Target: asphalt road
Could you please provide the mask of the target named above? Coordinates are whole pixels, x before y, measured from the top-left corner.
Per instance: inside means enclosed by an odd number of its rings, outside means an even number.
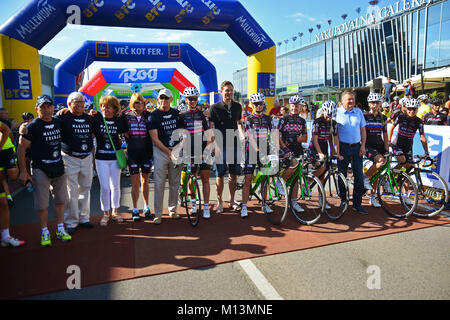
[[[217,265],[211,267],[152,276],[48,294],[33,297],[29,299],[106,299],[129,300],[263,300],[267,299],[302,300],[386,300],[406,299],[417,300],[450,300],[450,224],[441,226],[338,244],[306,250]],[[33,206],[32,195],[25,190],[15,196],[15,205],[11,211],[11,224],[38,222]],[[122,177],[122,188],[121,211],[131,210],[131,188],[130,179]],[[98,179],[94,179],[91,195],[91,215],[100,215]],[[212,189],[212,203],[216,200],[214,179],[211,179]],[[150,203],[153,203],[153,187],[151,183]],[[225,186],[225,199],[228,199],[228,187]],[[51,211],[48,218],[55,219]]]

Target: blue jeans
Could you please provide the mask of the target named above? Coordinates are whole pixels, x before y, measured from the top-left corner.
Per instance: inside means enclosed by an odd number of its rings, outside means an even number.
[[[350,163],[352,164],[352,168],[354,177],[353,204],[354,208],[355,207],[361,206],[363,193],[364,193],[364,184],[363,161],[360,152],[361,145],[358,144],[351,146],[340,144],[340,155],[344,157],[343,161],[338,161],[338,168],[339,172],[343,173],[345,177],[347,177],[348,169]],[[347,201],[345,191],[342,191],[339,196],[343,201]],[[340,188],[341,191],[345,188]]]

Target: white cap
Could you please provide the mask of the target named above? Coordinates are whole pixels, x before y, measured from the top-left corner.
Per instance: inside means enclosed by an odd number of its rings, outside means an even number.
[[[158,98],[162,95],[164,95],[170,98],[172,98],[172,92],[166,88],[162,89],[159,91]]]

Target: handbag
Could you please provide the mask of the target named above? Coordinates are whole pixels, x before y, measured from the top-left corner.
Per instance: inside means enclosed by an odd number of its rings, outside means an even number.
[[[114,143],[110,135],[108,126],[107,124],[104,116],[102,116],[108,136],[112,145],[114,152],[115,150],[116,161],[117,159],[118,167],[121,169],[123,169],[127,167],[127,159],[123,150],[122,149],[116,150]]]

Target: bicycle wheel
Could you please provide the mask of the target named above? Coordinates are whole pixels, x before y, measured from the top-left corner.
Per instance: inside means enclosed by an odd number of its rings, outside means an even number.
[[[325,200],[325,194],[323,186],[319,179],[312,175],[302,176],[300,183],[298,177],[290,187],[289,196],[289,205],[292,213],[299,222],[305,225],[311,225],[317,222],[320,218],[325,206],[325,201],[319,202],[319,194]],[[294,196],[296,192],[298,196]]]
[[[344,191],[347,199],[349,199],[349,195],[348,186],[347,180],[343,174],[339,172],[335,172],[330,175],[325,183],[324,190],[325,191],[327,204],[329,205],[330,209],[325,208],[325,212],[328,218],[333,221],[337,221],[344,215],[348,208],[347,201],[345,207],[340,208],[341,201],[340,194],[341,187]]]
[[[288,209],[288,205],[287,190],[286,185],[284,181],[281,177],[271,176],[270,177],[266,177],[261,187],[262,207],[267,219],[269,220],[269,222],[275,225],[280,225],[284,220],[287,215]]]
[[[418,187],[418,204],[416,210],[414,210],[413,215],[419,217],[432,217],[443,211],[449,199],[449,192],[448,187],[444,179],[438,174],[430,170],[420,170],[420,181],[418,181],[414,173],[409,174],[411,178]]]
[[[418,200],[417,193],[417,187],[413,180],[404,172],[397,170],[393,170],[393,176],[395,181],[390,182],[388,174],[386,172],[379,180],[377,190],[378,199],[382,207],[389,216],[400,219],[404,219],[413,213],[417,205]]]
[[[188,191],[185,195],[185,199],[184,199],[186,214],[188,218],[190,224],[194,227],[198,225],[202,211],[202,205],[200,191],[197,179],[192,175],[189,179],[189,184]]]

